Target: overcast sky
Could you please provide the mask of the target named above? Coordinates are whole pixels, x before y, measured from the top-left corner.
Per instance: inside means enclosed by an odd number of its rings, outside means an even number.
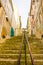
[[[25,28],[26,27],[28,14],[30,10],[30,6],[31,0],[13,0],[14,5],[18,8],[19,13],[21,17],[22,23],[22,27]]]

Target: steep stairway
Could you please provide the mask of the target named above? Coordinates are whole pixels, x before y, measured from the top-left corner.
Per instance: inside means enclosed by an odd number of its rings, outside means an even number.
[[[10,39],[7,39],[4,43],[0,43],[0,65],[18,65],[18,62],[17,64],[20,52],[21,44],[22,46],[22,50],[20,62],[20,65],[25,65],[25,57],[24,48],[24,44],[22,42],[22,36],[16,36],[18,37],[14,37]],[[34,58],[34,65],[43,65],[43,40],[40,40],[35,38],[35,39],[31,37],[29,37],[28,40],[29,41],[32,54],[33,60]],[[26,44],[26,53],[27,65],[32,65],[30,56],[27,43]]]

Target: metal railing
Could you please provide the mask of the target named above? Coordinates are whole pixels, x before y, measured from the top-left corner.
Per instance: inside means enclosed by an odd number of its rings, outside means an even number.
[[[22,46],[24,37],[24,32],[22,38],[22,43],[20,47],[20,51],[17,63],[17,65],[20,65],[20,62],[22,50]]]
[[[30,46],[27,35],[26,36],[26,31],[24,31],[23,34],[22,43],[20,47],[20,51],[17,63],[17,65],[20,65],[20,61],[22,52],[22,44],[24,44],[24,48],[25,58],[25,65],[27,65],[27,61],[26,54],[26,44],[28,44],[28,49],[30,56],[31,61],[32,65],[34,65],[34,60],[32,56],[32,52],[31,51]]]
[[[26,43],[25,32],[24,33],[24,39],[23,44],[24,42],[24,47],[25,59],[25,65],[27,65],[27,61],[26,54]]]
[[[31,50],[30,46],[27,35],[26,36],[26,32],[25,34],[26,40],[28,45],[28,49],[30,56],[31,61],[32,65],[34,65],[34,61]]]

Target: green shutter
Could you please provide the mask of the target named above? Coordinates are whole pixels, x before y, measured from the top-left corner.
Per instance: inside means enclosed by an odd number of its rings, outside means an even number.
[[[10,36],[13,37],[14,35],[14,30],[11,26]]]

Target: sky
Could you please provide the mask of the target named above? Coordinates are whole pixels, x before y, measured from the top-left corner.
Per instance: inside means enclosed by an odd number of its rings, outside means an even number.
[[[26,28],[27,24],[28,13],[30,12],[30,8],[31,0],[13,0],[13,4],[18,8],[18,12],[21,17],[22,28]]]

